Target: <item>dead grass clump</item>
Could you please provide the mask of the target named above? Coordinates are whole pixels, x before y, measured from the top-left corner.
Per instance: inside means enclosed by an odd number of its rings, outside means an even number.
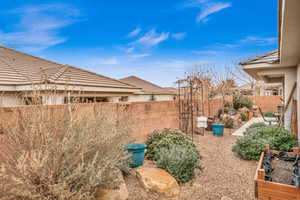
[[[1,147],[0,156],[0,194],[1,200],[88,200],[93,199],[99,187],[111,188],[115,188],[119,185],[117,177],[119,172],[118,168],[128,160],[128,156],[124,152],[124,146],[128,141],[128,135],[129,129],[126,122],[119,117],[118,122],[103,113],[91,115],[91,112],[81,112],[73,108],[64,107],[60,107],[56,109],[40,106],[33,106],[14,114],[16,123],[8,123],[2,126],[4,132],[1,136],[2,141],[5,145]]]

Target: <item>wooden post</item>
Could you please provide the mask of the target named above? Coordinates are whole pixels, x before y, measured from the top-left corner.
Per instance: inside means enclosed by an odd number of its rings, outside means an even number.
[[[262,169],[258,169],[257,174],[257,179],[264,180],[265,180],[265,171]]]

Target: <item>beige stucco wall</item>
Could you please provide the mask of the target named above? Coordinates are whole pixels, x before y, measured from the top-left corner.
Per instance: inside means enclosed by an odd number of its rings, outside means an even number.
[[[12,107],[22,105],[22,102],[20,98],[15,94],[2,94],[0,97],[0,106],[5,107]]]
[[[298,130],[298,140],[300,137],[300,64],[298,64],[297,69],[297,114]]]
[[[297,68],[295,67],[285,72],[284,81],[284,94],[285,104],[287,104],[288,99],[290,95],[294,84],[297,80]],[[284,118],[285,116],[285,124],[284,124],[286,129],[289,130],[291,129],[292,108],[292,102],[291,102],[286,112]],[[297,92],[295,92],[293,96],[293,99],[296,99],[297,97]]]
[[[132,102],[136,102],[151,101],[151,96],[153,95],[132,95],[134,96],[129,96],[129,100],[127,101]],[[156,101],[168,101],[173,100],[173,95],[154,95],[155,102]]]
[[[139,94],[137,95],[132,95],[128,96],[128,102],[144,102],[151,101],[151,96],[153,95],[147,94]],[[155,101],[170,101],[174,100],[174,95],[154,95]],[[120,97],[110,97],[109,100],[111,102],[119,102]]]

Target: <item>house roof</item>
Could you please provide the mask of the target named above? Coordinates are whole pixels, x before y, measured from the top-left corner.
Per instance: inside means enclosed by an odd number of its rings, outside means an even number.
[[[125,83],[129,84],[136,87],[142,88],[143,93],[146,94],[168,94],[172,95],[177,94],[173,92],[175,91],[170,91],[169,89],[163,88],[159,86],[147,81],[142,79],[135,76],[130,76],[119,80]]]
[[[254,58],[252,58],[242,62],[239,63],[242,65],[248,65],[255,64],[266,63],[270,64],[279,63],[279,55],[278,50],[274,50],[274,51],[269,52],[265,54],[258,56]]]
[[[114,79],[110,78],[85,70],[75,67],[67,65],[63,65],[27,54],[20,52],[4,47],[0,46],[0,85],[17,85],[40,84],[48,83],[69,85],[101,87],[117,88],[138,89],[135,87]]]

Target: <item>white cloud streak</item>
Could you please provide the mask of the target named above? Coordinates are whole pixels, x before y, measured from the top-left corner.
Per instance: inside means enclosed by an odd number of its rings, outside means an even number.
[[[211,15],[221,11],[232,6],[231,2],[216,2],[209,0],[192,0],[184,3],[183,7],[188,8],[195,8],[200,9],[200,11],[197,16],[196,18],[196,22],[200,22],[204,23],[208,21],[209,19],[208,17]]]
[[[222,10],[230,7],[231,5],[231,3],[212,2],[205,5],[198,15],[196,19],[197,22],[204,22],[208,21],[208,16],[218,12]]]
[[[141,28],[137,28],[135,29],[128,34],[128,37],[134,37],[138,36],[141,31]]]
[[[157,33],[155,29],[151,29],[150,31],[145,34],[137,40],[132,43],[134,45],[140,45],[146,47],[152,47],[157,45],[165,41],[170,38],[169,37],[170,33],[169,32],[165,32]]]
[[[60,31],[61,29],[70,25],[76,22],[76,18],[80,15],[80,11],[66,4],[42,4],[44,5],[32,6],[27,6],[15,9],[9,13],[16,15],[20,17],[20,21],[18,23],[14,24],[15,30],[10,32],[6,32],[0,29],[0,44],[7,46],[17,48],[29,52],[37,52],[67,41],[67,37],[61,36]]]
[[[182,40],[186,37],[186,33],[182,32],[183,33],[173,33],[172,36],[175,40]]]

